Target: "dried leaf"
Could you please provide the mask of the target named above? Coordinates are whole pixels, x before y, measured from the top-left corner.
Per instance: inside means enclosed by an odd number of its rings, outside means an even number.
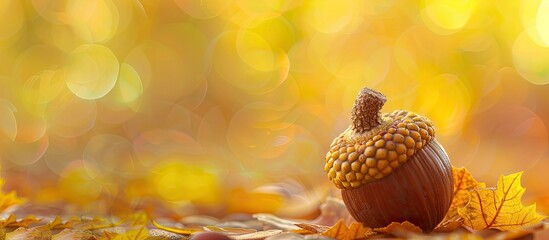
[[[466,205],[469,200],[469,191],[473,189],[486,187],[485,183],[481,183],[477,182],[469,171],[465,168],[457,168],[453,167],[454,185],[453,199],[450,207],[442,223],[449,220],[457,216],[457,209]]]
[[[483,240],[484,238],[480,236],[470,232],[453,232],[455,233],[451,233],[443,235],[438,235],[437,237],[433,237],[419,238],[420,239],[431,239],[450,240],[454,240],[458,239],[463,240]]]
[[[536,224],[543,220],[545,216],[539,215],[535,209],[535,204],[526,207],[521,203],[521,198],[525,190],[520,184],[520,179],[523,172],[519,172],[505,176],[501,176],[495,189],[492,188],[478,189],[470,191],[470,202],[464,207],[458,209],[458,214],[465,220],[464,224],[476,230],[488,229],[489,228],[503,230],[519,229],[528,226]]]
[[[260,231],[253,233],[238,235],[231,235],[230,239],[241,240],[251,240],[262,239],[273,236],[279,234],[283,232],[282,230],[267,230],[265,231]]]
[[[371,228],[364,227],[362,223],[354,222],[348,227],[346,226],[344,220],[340,219],[336,224],[324,232],[323,231],[322,235],[333,238],[347,240],[359,239],[363,239],[370,235],[376,234],[374,233]]]
[[[115,238],[118,234],[123,234],[121,233],[116,233],[108,231],[103,231],[103,237],[100,238],[100,240],[111,240]]]
[[[344,239],[350,239],[348,240],[355,239],[362,239],[367,237],[367,236],[375,234],[375,232],[373,232],[371,228],[365,227],[364,228],[363,224],[357,222],[353,222],[349,227],[349,230],[346,238]]]
[[[78,217],[74,216],[70,218],[66,221],[62,221],[61,217],[60,216],[56,216],[54,220],[47,224],[48,229],[58,229],[71,228],[76,224],[80,223],[81,221],[82,220]]]
[[[195,232],[203,231],[201,229],[193,228],[185,228],[181,229],[164,226],[160,224],[154,220],[152,220],[152,224],[159,229],[165,230],[166,231],[180,234],[189,235]]]
[[[422,233],[422,230],[418,227],[411,223],[407,221],[401,223],[395,222],[393,222],[387,226],[382,228],[378,228],[372,229],[375,231],[380,233],[384,233],[395,234],[399,235],[404,232],[404,233],[408,232],[417,233]]]
[[[130,230],[122,234],[117,234],[119,235],[114,236],[113,240],[143,240],[148,238],[149,237],[149,233],[147,229],[145,227],[141,227],[137,229]]]
[[[223,227],[211,226],[205,226],[204,229],[206,231],[217,232],[222,233],[226,235],[230,235],[247,234],[256,232],[258,231],[254,229],[238,228]]]
[[[88,231],[80,230],[64,229],[64,230],[52,236],[51,240],[65,240],[84,239],[89,239],[92,237],[92,233]]]
[[[290,232],[284,232],[279,234],[265,238],[264,240],[301,240],[305,239],[304,237],[298,234]],[[311,239],[315,239],[313,238],[308,238]]]
[[[31,224],[36,223],[42,221],[39,219],[32,215],[29,215],[22,219],[17,219],[15,215],[14,214],[10,214],[7,218],[0,220],[0,227],[27,227]]]
[[[463,225],[463,219],[459,218],[455,219],[452,219],[445,222],[443,222],[436,227],[433,231],[436,232],[451,232],[457,229]]]
[[[320,233],[315,233],[305,229],[297,229],[295,230],[289,230],[288,233],[293,233],[301,235],[319,234]]]
[[[86,219],[82,218],[80,224],[75,225],[75,228],[86,230],[93,230],[116,227],[120,225],[124,222],[122,221],[117,222],[119,223],[115,223],[110,220],[104,218],[96,217],[97,218],[90,219]]]
[[[37,229],[31,228],[32,229],[21,227],[19,228],[18,228],[14,231],[10,232],[5,235],[5,239],[25,239],[34,240],[51,239],[51,232],[49,231],[41,231]]]
[[[176,240],[187,239],[183,237],[183,235],[178,234],[174,233],[159,229],[150,229],[149,232],[149,236],[163,239],[168,240]],[[148,238],[147,240],[149,240]]]
[[[345,223],[343,219],[340,219],[338,222],[329,229],[326,231],[322,233],[322,235],[338,239],[342,239],[347,236],[349,230]]]
[[[254,214],[253,217],[262,222],[270,224],[280,229],[285,230],[295,230],[299,228],[295,225],[297,222],[277,217],[271,214],[267,214],[263,213],[261,214]]]
[[[294,224],[302,229],[306,230],[311,233],[322,233],[327,231],[327,230],[331,228],[328,226],[319,225],[306,223],[300,223]]]

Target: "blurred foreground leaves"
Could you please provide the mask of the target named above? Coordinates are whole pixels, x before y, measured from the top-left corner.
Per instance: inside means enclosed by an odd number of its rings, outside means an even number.
[[[29,203],[16,197],[16,193],[12,191],[8,194],[1,193],[5,199],[0,220],[0,239],[56,239],[60,240],[79,239],[102,240],[131,239],[192,239],[195,234],[206,232],[224,235],[232,239],[247,240],[264,239],[268,240],[285,239],[305,239],[328,238],[348,240],[376,238],[453,239],[458,238],[481,239],[487,237],[515,239],[542,234],[549,234],[549,224],[541,221],[546,217],[535,212],[535,204],[525,208],[520,200],[525,190],[520,184],[522,172],[500,177],[496,188],[486,188],[484,183],[478,183],[465,168],[453,168],[455,181],[454,202],[445,219],[432,233],[426,233],[409,222],[394,222],[383,228],[370,228],[354,221],[348,213],[341,200],[329,197],[316,207],[320,213],[313,219],[287,219],[278,217],[272,214],[262,213],[252,215],[244,213],[221,219],[203,215],[177,217],[170,213],[151,215],[155,211],[149,210],[145,212],[137,211],[120,218],[109,216],[99,216],[93,217],[70,215],[57,215],[52,212],[43,212],[38,215],[29,214]],[[247,209],[253,213],[265,208],[260,206],[263,201],[269,202],[267,198],[250,195],[256,209]],[[17,218],[25,213],[25,217]]]

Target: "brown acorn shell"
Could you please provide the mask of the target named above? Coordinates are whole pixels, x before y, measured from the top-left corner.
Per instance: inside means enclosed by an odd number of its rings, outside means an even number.
[[[426,232],[431,232],[444,217],[451,204],[453,196],[453,178],[451,164],[442,146],[434,138],[419,150],[404,164],[398,168],[391,174],[381,179],[364,184],[357,188],[341,190],[343,200],[352,216],[358,221],[369,227],[383,227],[393,222],[399,222],[408,221],[418,226]]]

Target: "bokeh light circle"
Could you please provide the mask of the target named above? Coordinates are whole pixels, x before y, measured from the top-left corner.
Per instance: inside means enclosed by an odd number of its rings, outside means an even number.
[[[447,35],[459,31],[467,23],[477,5],[476,0],[466,0],[462,1],[452,1],[448,2],[432,1],[427,1],[425,7],[421,13],[422,18],[427,26],[435,33],[443,35]]]
[[[0,27],[0,50],[13,44],[14,40],[9,39],[17,39],[17,36],[23,27],[25,23],[25,13],[22,6],[20,1],[14,0],[5,0],[0,2],[0,22],[3,22],[2,27]]]
[[[364,20],[359,11],[364,11],[366,2],[365,1],[343,0],[339,1],[334,5],[332,1],[326,0],[321,0],[319,1],[313,1],[309,2],[310,6],[307,19],[314,29],[322,33],[351,32],[357,31],[362,24],[363,24]]]
[[[536,28],[538,32],[541,39],[545,45],[545,47],[549,47],[549,1],[547,0],[542,0],[539,6],[538,11],[536,15]]]
[[[111,0],[82,1],[76,0],[68,0],[66,4],[66,10],[68,22],[72,27],[73,31],[88,42],[91,43],[107,42],[114,34],[118,28],[119,17],[118,10]]]
[[[96,44],[85,44],[77,48],[70,54],[67,66],[67,76],[66,83],[68,88],[77,96],[83,99],[95,99],[103,97],[115,86],[119,71],[119,63],[117,58],[111,50],[104,46]]]
[[[544,47],[537,44],[532,40],[526,32],[522,32],[515,40],[512,50],[513,62],[517,70],[521,76],[532,84],[541,85],[549,83],[549,47]]]
[[[23,143],[31,143],[37,141],[43,137],[46,133],[47,129],[47,124],[43,118],[24,111],[19,111],[15,113],[17,119],[17,134],[16,141]]]
[[[120,72],[118,77],[117,86],[116,90],[118,91],[119,101],[125,103],[129,103],[134,101],[142,95],[143,91],[143,85],[140,77],[136,70],[130,65],[126,63],[122,63],[120,68]]]
[[[10,145],[5,154],[5,158],[17,166],[29,166],[34,164],[42,158],[46,152],[50,144],[49,138],[46,134],[39,139],[33,142],[29,143],[19,142],[15,142]]]
[[[2,99],[0,99],[0,134],[8,138],[9,140],[14,141],[17,135],[17,122],[15,117],[14,112],[17,111],[15,107],[11,103],[6,100]]]
[[[193,17],[199,19],[210,19],[215,17],[219,15],[226,9],[230,6],[230,1],[222,0],[203,1],[187,0],[173,0],[181,10]]]
[[[246,91],[251,94],[260,94],[268,92],[274,89],[287,79],[290,67],[289,58],[285,52],[278,50],[273,50],[270,46],[261,36],[249,31],[242,30],[238,32],[234,31],[225,32],[219,35],[212,44],[213,69],[225,80],[232,85]]]
[[[471,104],[471,92],[467,86],[463,82],[463,80],[452,74],[442,74],[423,82],[416,90],[414,105],[410,107],[415,111],[425,115],[436,123],[437,135],[440,139],[446,139],[449,143],[451,138],[454,142],[456,138],[456,131],[461,128],[468,114]]]

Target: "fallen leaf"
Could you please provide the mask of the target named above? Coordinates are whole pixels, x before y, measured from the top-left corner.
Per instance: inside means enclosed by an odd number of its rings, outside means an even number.
[[[178,234],[174,233],[159,229],[150,229],[149,232],[149,236],[152,237],[156,237],[168,240],[175,239],[179,239],[177,240],[183,239],[187,239],[183,237],[183,235]],[[147,240],[149,240],[148,238]]]
[[[276,227],[283,230],[295,230],[299,228],[294,224],[298,223],[298,222],[286,219],[283,219],[275,216],[271,214],[262,213],[260,214],[254,214],[253,217],[262,222],[267,223]]]
[[[118,234],[122,234],[124,232],[120,233],[114,233],[116,232],[106,231],[107,230],[103,231],[103,236],[99,239],[102,240],[111,240],[115,238]]]
[[[16,240],[22,239],[38,240],[47,239],[51,239],[51,232],[49,231],[41,231],[37,229],[31,228],[32,229],[21,227],[13,231],[5,234],[5,239]]]
[[[450,207],[442,223],[458,216],[457,209],[466,205],[469,200],[469,191],[473,189],[486,187],[485,183],[481,183],[477,182],[469,171],[465,168],[459,168],[453,167],[454,186],[453,199]]]
[[[299,224],[294,224],[297,226],[304,230],[305,230],[311,233],[321,233],[326,231],[331,228],[328,226],[319,225],[306,223],[297,223]]]
[[[435,237],[417,238],[420,239],[431,239],[450,240],[454,240],[458,239],[463,240],[481,240],[486,239],[480,236],[470,232],[453,232],[455,233],[450,233],[442,235],[438,235]]]
[[[64,240],[83,239],[89,239],[92,237],[92,233],[89,231],[80,230],[64,229],[64,230],[52,236],[51,240]]]
[[[205,231],[217,232],[222,233],[226,235],[230,235],[247,234],[256,232],[258,231],[254,229],[238,228],[222,227],[212,226],[207,226],[203,227]]]
[[[301,235],[320,234],[319,233],[315,233],[305,229],[303,229],[299,228],[301,229],[289,230],[288,233],[293,233]]]
[[[496,188],[475,189],[469,192],[470,198],[469,203],[464,207],[458,209],[458,213],[464,220],[465,225],[476,230],[488,229],[489,228],[501,230],[508,230],[517,229],[536,224],[543,220],[545,216],[540,215],[535,211],[536,205],[534,204],[526,207],[521,203],[521,198],[525,190],[520,184],[520,179],[523,172],[520,172],[500,177]]]
[[[58,229],[71,228],[76,224],[80,223],[81,221],[82,220],[78,217],[73,216],[66,221],[63,221],[60,216],[56,216],[53,220],[44,226],[38,228],[41,229],[45,228],[48,229]]]
[[[367,237],[368,236],[375,234],[375,232],[373,232],[371,228],[365,227],[364,227],[362,223],[354,222],[349,226],[349,228],[348,233],[346,238],[344,239],[350,239],[348,240],[355,239],[362,239]]]
[[[283,233],[283,230],[267,230],[265,231],[260,231],[253,233],[238,235],[231,235],[230,237],[231,239],[240,240],[251,240],[262,239],[273,236]]]
[[[36,223],[42,221],[39,219],[32,215],[29,215],[22,219],[17,219],[15,215],[14,214],[10,214],[7,218],[0,220],[0,227],[27,227],[31,224]]]
[[[495,239],[516,240],[537,239],[548,239],[546,238],[536,238],[534,237],[536,233],[538,233],[542,232],[547,224],[543,222],[541,222],[541,223],[524,228],[517,229],[508,231],[498,231],[491,236],[490,235],[490,239]]]
[[[383,233],[395,234],[395,233],[399,234],[403,232],[406,233],[406,232],[417,233],[422,233],[422,230],[418,227],[411,223],[407,221],[401,223],[395,222],[393,222],[387,226],[382,228],[376,228],[372,229],[376,232]]]
[[[159,229],[165,230],[166,231],[180,234],[189,235],[195,232],[203,231],[201,229],[193,228],[182,228],[184,229],[175,228],[164,226],[160,224],[154,220],[152,220],[152,224]]]
[[[265,238],[264,240],[301,240],[305,239],[304,237],[298,234],[289,232],[284,232],[279,234]],[[316,239],[314,238],[308,238],[311,239]]]
[[[143,240],[148,238],[149,237],[149,233],[147,229],[144,227],[140,227],[140,228],[127,231],[125,233],[116,235],[112,240]]]
[[[435,232],[451,232],[457,229],[463,225],[463,220],[462,218],[458,218],[456,219],[452,219],[441,223],[432,231]]]
[[[362,223],[354,222],[348,227],[346,226],[344,220],[340,219],[336,224],[321,234],[325,236],[338,239],[348,240],[359,239],[363,239],[370,235],[376,234],[374,233],[371,228],[364,227]]]
[[[97,218],[90,218],[84,219],[86,218],[81,218],[81,222],[80,223],[75,225],[75,228],[86,230],[93,230],[109,228],[115,227],[120,225],[124,222],[122,220],[117,223],[107,219],[99,217],[95,217]]]
[[[114,237],[115,235],[124,233],[127,230],[123,227],[109,227],[111,228],[107,228],[98,230],[92,230],[92,233],[96,236],[101,236],[100,240],[101,239],[113,239],[108,237]]]
[[[322,235],[338,239],[342,239],[347,236],[349,230],[345,223],[343,219],[340,219],[339,221],[326,231],[322,233]]]

